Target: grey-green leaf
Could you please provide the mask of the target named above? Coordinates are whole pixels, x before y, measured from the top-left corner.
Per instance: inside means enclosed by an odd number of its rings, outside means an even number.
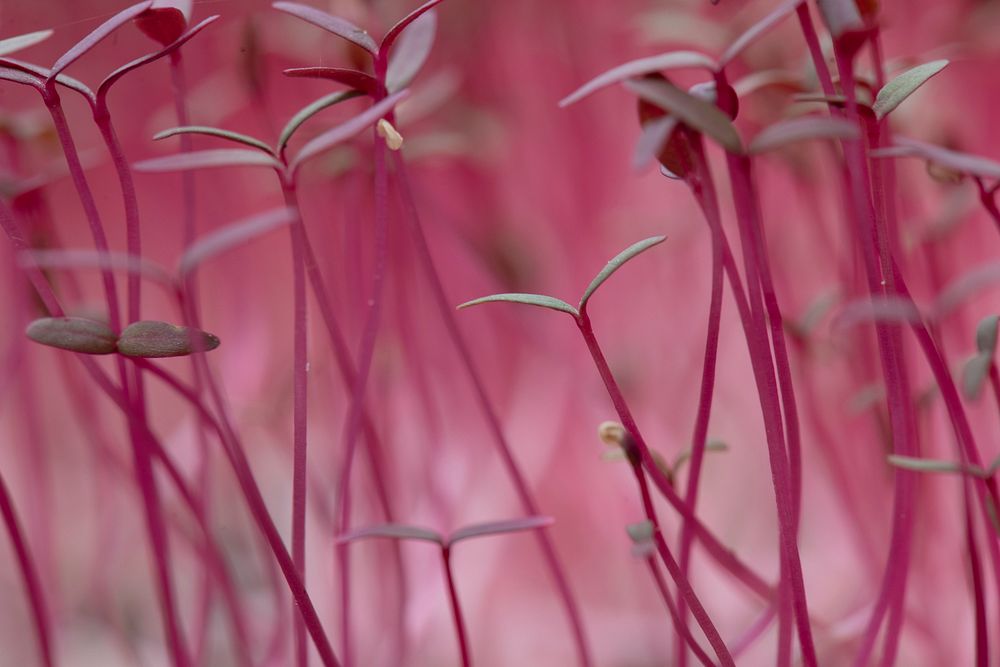
[[[646,542],[652,539],[655,529],[654,524],[648,519],[643,521],[626,525],[626,531],[633,542],[638,543]]]
[[[303,108],[292,117],[284,127],[278,139],[277,148],[279,155],[283,152],[292,136],[302,124],[321,111],[337,104],[362,95],[362,91],[352,90],[333,93],[320,98]]]
[[[373,538],[385,538],[401,540],[417,540],[433,542],[440,545],[444,545],[444,538],[438,533],[431,530],[409,525],[389,523],[365,527],[340,536],[337,542],[342,544],[360,539]]]
[[[747,151],[754,154],[770,151],[800,141],[815,139],[856,139],[859,135],[859,130],[855,124],[845,119],[822,116],[806,116],[797,118],[780,121],[771,125],[760,132],[750,143]]]
[[[963,368],[963,392],[968,400],[973,400],[978,399],[993,361],[992,356],[981,352],[968,360]]]
[[[111,329],[106,323],[91,319],[75,317],[52,317],[37,319],[28,325],[26,332],[28,338],[43,345],[85,354],[109,354],[115,351],[116,337]]]
[[[688,126],[712,138],[729,152],[739,154],[743,152],[743,146],[739,135],[728,117],[717,107],[682,90],[665,80],[649,79],[631,79],[624,83],[625,87],[645,100],[676,116]]]
[[[554,518],[546,516],[533,516],[518,519],[489,522],[470,525],[457,530],[447,538],[446,544],[451,545],[463,540],[479,537],[530,530],[551,526],[554,522]]]
[[[243,134],[219,128],[207,126],[182,126],[168,129],[156,134],[152,139],[159,140],[178,135],[185,134],[195,134],[212,136],[243,144],[261,150],[270,155],[274,155],[272,148],[262,141],[253,137]]]
[[[979,353],[993,357],[997,346],[998,332],[998,324],[1000,324],[1000,315],[992,315],[982,319],[977,326],[976,335],[976,342]]]
[[[7,38],[0,40],[0,56],[5,56],[46,40],[53,34],[53,30],[47,29]]]
[[[980,476],[985,473],[982,469],[975,467],[966,467],[955,462],[897,455],[888,455],[888,461],[890,464],[900,468],[921,472],[952,473],[968,473],[976,476]]]
[[[517,303],[541,307],[568,313],[576,318],[579,314],[578,310],[566,302],[556,298],[546,295],[519,293],[502,293],[479,298],[459,305],[459,309],[470,307],[489,302],[506,302]]]
[[[664,241],[667,237],[662,235],[645,239],[634,244],[623,251],[610,260],[597,276],[593,279],[580,300],[579,309],[582,310],[593,293],[616,271],[625,263],[646,250]]]
[[[897,76],[883,86],[877,94],[873,108],[878,119],[882,119],[898,106],[929,79],[945,68],[950,62],[945,59],[940,59],[914,67]]]

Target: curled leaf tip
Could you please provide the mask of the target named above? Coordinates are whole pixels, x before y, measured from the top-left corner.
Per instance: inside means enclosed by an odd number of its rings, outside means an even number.
[[[216,349],[220,344],[219,338],[208,332],[158,321],[140,321],[129,325],[118,338],[117,347],[118,352],[126,356],[149,358],[158,358],[184,356],[197,352],[206,352]]]
[[[30,323],[26,330],[27,337],[35,342],[48,346],[71,351],[89,354],[110,354],[116,350],[116,337],[111,329],[106,323],[88,318],[74,317],[51,317],[38,319]]]

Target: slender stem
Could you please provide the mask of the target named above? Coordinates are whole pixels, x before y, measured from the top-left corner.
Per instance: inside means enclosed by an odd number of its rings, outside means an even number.
[[[462,667],[471,667],[471,660],[467,637],[466,625],[460,605],[450,563],[450,548],[443,545],[441,551],[443,564],[457,639],[460,651]]]
[[[976,667],[987,667],[989,663],[989,631],[987,625],[986,603],[984,593],[984,585],[981,561],[976,541],[968,481],[963,480],[963,499],[964,527],[970,570],[974,613],[974,629],[975,661]]]
[[[714,663],[697,642],[680,616],[678,607],[674,602],[673,598],[668,589],[666,582],[654,556],[650,555],[645,560],[661,598],[664,602],[680,636],[702,664],[706,667],[712,667]]]

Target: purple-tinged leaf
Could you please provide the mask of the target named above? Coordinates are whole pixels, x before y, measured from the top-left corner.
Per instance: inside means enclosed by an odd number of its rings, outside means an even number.
[[[102,97],[106,96],[112,85],[118,81],[121,77],[138,68],[155,61],[175,51],[209,25],[219,19],[219,15],[212,15],[203,20],[178,37],[175,41],[158,51],[138,58],[116,69],[103,80],[98,89],[98,95]]]
[[[270,231],[293,222],[296,218],[296,210],[288,208],[280,208],[256,215],[248,219],[222,227],[203,237],[190,246],[181,257],[178,263],[178,273],[183,277],[198,267],[205,261],[256,238]]]
[[[975,400],[979,398],[993,362],[992,355],[980,352],[968,360],[963,368],[962,377],[962,382],[963,392],[967,399],[971,400]]]
[[[553,517],[541,516],[535,516],[518,519],[483,523],[466,526],[454,532],[447,538],[446,545],[450,546],[460,541],[480,537],[537,529],[552,525],[554,521]]]
[[[802,77],[796,73],[785,70],[772,69],[755,72],[734,82],[733,89],[739,99],[763,89],[773,87],[798,92],[803,90]]]
[[[593,294],[611,275],[627,262],[636,256],[666,240],[666,236],[661,235],[645,239],[630,246],[610,260],[595,278],[591,282],[585,291],[578,307],[582,311]]]
[[[976,341],[977,349],[979,353],[988,355],[992,358],[996,351],[998,338],[998,324],[1000,324],[1000,315],[991,315],[983,318],[977,326],[976,333]]]
[[[886,116],[928,80],[946,67],[950,62],[945,59],[940,59],[914,67],[897,76],[885,84],[878,92],[873,107],[877,118],[881,120]]]
[[[69,269],[88,268],[118,270],[142,276],[163,285],[172,286],[173,280],[169,272],[159,264],[146,259],[125,253],[113,252],[102,252],[86,249],[51,249],[49,250],[32,250],[19,255],[19,263],[23,266],[32,266],[49,269]]]
[[[714,105],[685,92],[665,80],[646,79],[636,80],[625,81],[625,87],[643,99],[674,115],[688,126],[712,138],[729,152],[739,154],[743,152],[743,147],[738,133],[727,115]]]
[[[719,67],[723,68],[740,54],[750,45],[775,27],[790,14],[795,11],[805,0],[787,0],[743,33],[726,49],[719,62]]]
[[[329,107],[359,96],[363,93],[353,90],[339,92],[327,95],[309,104],[294,115],[283,128],[277,143],[277,151],[279,155],[283,154],[288,142],[299,127],[316,114]]]
[[[184,356],[197,352],[204,352],[216,349],[220,344],[219,338],[207,332],[158,321],[139,321],[131,324],[123,330],[117,341],[117,349],[119,353],[126,356],[148,358],[162,358]]]
[[[273,8],[306,21],[357,45],[375,56],[378,51],[378,46],[372,38],[366,31],[343,19],[331,15],[323,11],[296,2],[277,2],[272,5]]]
[[[41,91],[44,87],[44,80],[35,75],[20,69],[0,66],[0,79],[23,85],[28,85]]]
[[[53,30],[47,29],[7,38],[0,40],[0,56],[4,56],[24,49],[39,43],[47,39],[53,34]]]
[[[116,351],[116,337],[111,329],[106,323],[90,319],[74,317],[39,318],[28,325],[26,332],[28,338],[43,345],[86,354],[110,354]]]
[[[153,0],[152,5],[135,19],[136,26],[145,34],[152,39],[164,45],[168,45],[180,37],[188,27],[192,12],[192,0]]]
[[[1000,283],[1000,261],[992,261],[976,267],[967,272],[950,282],[941,292],[935,302],[935,316],[940,319],[962,304],[970,295],[983,289]]]
[[[643,169],[660,154],[678,124],[676,117],[667,115],[648,122],[643,125],[641,134],[634,150],[632,164],[635,169]]]
[[[922,323],[923,318],[919,309],[912,301],[899,297],[891,296],[878,298],[871,300],[856,300],[845,305],[831,323],[831,328],[835,331],[840,331],[864,322],[913,323]]]
[[[992,179],[1000,179],[1000,163],[990,159],[956,151],[906,138],[896,137],[894,146],[871,151],[871,155],[878,158],[897,157],[919,157],[960,173]]]
[[[283,165],[273,157],[258,150],[242,149],[214,149],[177,154],[145,160],[134,164],[133,167],[136,171],[154,173],[171,172],[215,168],[244,166],[267,167],[278,170],[283,169]]]
[[[864,23],[854,0],[817,0],[821,14],[828,29],[834,38],[839,38],[848,33],[864,30]]]
[[[154,135],[153,140],[160,140],[174,136],[194,134],[216,137],[243,144],[260,150],[270,155],[274,155],[272,148],[262,141],[253,137],[219,128],[207,126],[184,126],[167,129]]]
[[[433,542],[443,546],[445,542],[443,537],[436,532],[428,529],[408,525],[391,523],[369,526],[355,530],[340,536],[337,540],[337,544],[343,544],[361,539],[376,538],[387,538],[401,540],[417,540]]]
[[[579,317],[579,311],[568,303],[557,298],[545,295],[522,293],[501,293],[475,299],[462,304],[456,307],[462,309],[490,302],[509,302],[546,308],[567,313],[575,317]]]
[[[131,6],[119,12],[103,23],[57,59],[51,70],[50,76],[57,74],[74,62],[120,27],[148,9],[152,4],[151,0],[147,0]]]
[[[354,136],[368,127],[375,124],[379,119],[392,111],[393,107],[408,95],[408,91],[404,90],[389,96],[375,104],[360,114],[321,134],[307,143],[295,157],[290,166],[293,173],[305,162]]]
[[[847,140],[856,139],[861,135],[855,124],[845,119],[822,116],[806,116],[778,122],[764,129],[749,143],[748,152],[754,154],[770,151],[799,141],[817,139],[838,139]]]
[[[443,0],[430,0],[414,10],[398,22],[385,34],[379,47],[379,53],[380,57],[384,57],[388,55],[393,45],[407,27],[441,2]]]
[[[417,75],[429,56],[436,36],[437,18],[435,11],[428,11],[417,19],[401,36],[390,53],[386,77],[386,88],[391,92],[407,87]]]
[[[847,101],[847,96],[838,94],[834,95],[826,95],[822,93],[815,92],[811,93],[807,92],[795,94],[792,98],[794,102],[805,103],[820,103],[840,107],[846,106]]]
[[[46,68],[30,63],[10,58],[0,58],[0,67],[7,67],[37,76],[41,84],[30,84],[37,88],[44,87],[44,81],[50,77],[50,70]],[[56,78],[57,83],[78,93],[84,96],[88,101],[92,103],[94,99],[94,94],[86,84],[64,74],[60,74]]]
[[[351,69],[326,67],[305,67],[303,68],[292,68],[284,70],[284,74],[292,77],[319,78],[331,80],[362,92],[370,96],[375,96],[380,88],[377,79],[366,73]]]
[[[559,107],[565,107],[575,103],[606,87],[649,74],[672,69],[689,68],[699,68],[714,72],[718,69],[718,64],[705,54],[692,51],[675,51],[626,62],[596,77],[559,102]]]

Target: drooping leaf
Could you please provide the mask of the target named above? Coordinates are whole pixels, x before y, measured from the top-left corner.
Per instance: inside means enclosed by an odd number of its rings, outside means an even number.
[[[0,79],[23,85],[27,85],[40,90],[44,88],[44,80],[40,79],[38,76],[20,69],[8,67],[0,67]]]
[[[138,171],[156,173],[194,170],[210,168],[233,167],[242,166],[267,167],[280,170],[284,167],[272,156],[258,150],[242,149],[213,149],[176,154],[142,161],[134,164],[133,168]]]
[[[766,88],[775,87],[797,92],[804,90],[801,75],[790,71],[777,69],[771,69],[754,72],[734,82],[733,88],[738,98],[742,99],[746,96]]]
[[[625,87],[645,100],[671,113],[688,126],[712,138],[729,152],[738,154],[743,152],[742,142],[729,117],[717,107],[682,90],[665,80],[646,79],[625,81]]]
[[[960,173],[992,179],[1000,179],[1000,163],[987,158],[956,151],[906,138],[896,137],[894,146],[871,151],[871,155],[878,158],[917,157],[924,159]]]
[[[996,350],[998,337],[998,324],[1000,324],[1000,315],[992,315],[983,318],[977,326],[976,333],[976,338],[977,350],[981,353],[993,356]]]
[[[864,23],[854,0],[817,0],[821,14],[828,29],[834,38],[839,38],[847,33],[859,31],[864,28]]]
[[[185,134],[196,134],[216,137],[239,143],[261,150],[270,155],[274,155],[272,148],[262,141],[253,137],[223,129],[207,126],[182,126],[168,129],[155,134],[153,139],[157,141],[174,136]]]
[[[4,56],[11,54],[39,43],[47,39],[53,34],[53,30],[47,29],[7,38],[0,40],[0,56]]]
[[[0,75],[5,79],[32,86],[40,90],[44,88],[45,80],[49,78],[51,70],[34,64],[11,58],[0,58],[0,67],[5,68],[29,75],[31,77],[19,77],[15,75]],[[64,74],[59,74],[55,79],[57,83],[82,95],[92,104],[95,96],[88,86],[77,80]]]
[[[991,261],[975,267],[949,282],[941,291],[934,304],[934,316],[939,319],[947,315],[964,302],[973,294],[1000,282],[1000,261]]]
[[[673,69],[688,68],[699,68],[714,72],[718,69],[718,63],[706,55],[699,52],[689,51],[674,51],[666,53],[630,61],[601,74],[585,84],[559,102],[559,107],[565,107],[575,103],[606,87],[649,74]]]
[[[28,338],[43,345],[86,354],[110,354],[116,351],[116,337],[111,329],[106,323],[86,318],[70,317],[39,318],[28,325],[26,332]]]
[[[198,240],[185,251],[178,263],[178,273],[183,276],[196,269],[203,262],[279,227],[289,224],[297,218],[294,209],[284,207],[256,215],[250,218],[218,229]]]
[[[359,91],[352,90],[339,92],[324,96],[306,106],[294,115],[284,127],[278,139],[277,148],[278,154],[283,154],[288,142],[299,127],[316,114],[329,107],[361,95]]]
[[[905,469],[921,472],[952,473],[969,473],[977,476],[982,472],[972,467],[968,468],[960,464],[948,461],[898,455],[889,455],[887,458],[889,463],[894,466]]]
[[[975,400],[979,397],[993,362],[993,358],[991,354],[985,354],[981,352],[969,359],[963,367],[962,380],[963,392],[967,399],[971,400]]]
[[[408,90],[392,94],[361,113],[309,141],[299,152],[291,163],[290,168],[294,173],[305,162],[337,145],[351,138],[363,130],[374,124],[381,118],[392,111],[393,107],[408,95]]]
[[[858,128],[854,123],[842,118],[836,118],[825,116],[804,116],[775,123],[761,131],[749,144],[747,152],[756,154],[774,150],[799,141],[815,139],[857,139],[860,134]]]
[[[321,67],[287,68],[283,73],[288,76],[306,78],[321,78],[330,80],[343,84],[372,96],[376,96],[379,86],[378,81],[369,74],[356,70],[345,68]]]
[[[187,28],[191,18],[192,10],[192,0],[154,0],[150,8],[135,18],[135,22],[137,27],[150,38],[164,45],[174,42]]]
[[[552,525],[554,521],[553,517],[543,516],[534,516],[517,519],[482,523],[466,526],[452,533],[447,539],[446,545],[450,546],[460,541],[480,537],[537,529]]]
[[[648,122],[643,125],[641,134],[634,151],[632,163],[634,168],[642,169],[658,156],[669,139],[677,125],[676,117],[668,115]]]
[[[277,10],[297,17],[345,39],[359,46],[374,56],[378,51],[378,46],[372,38],[366,31],[343,19],[331,15],[323,11],[296,2],[276,2],[271,6]]]
[[[417,75],[429,56],[436,36],[437,16],[436,11],[428,11],[413,22],[407,30],[403,32],[390,53],[386,77],[386,87],[391,92],[407,87]]]
[[[663,242],[667,237],[662,235],[645,239],[630,246],[610,260],[595,278],[591,282],[585,291],[578,307],[582,311],[593,294],[609,277],[628,261],[645,251]]]
[[[379,47],[379,53],[380,57],[386,57],[391,51],[393,45],[407,27],[416,21],[422,16],[441,2],[443,0],[430,0],[408,14],[387,31]]]
[[[402,540],[419,540],[433,542],[440,545],[445,543],[444,538],[436,532],[428,529],[408,525],[391,523],[369,526],[352,531],[338,537],[337,542],[341,544],[368,538],[386,538]]]
[[[522,293],[501,293],[475,299],[459,305],[458,310],[490,302],[506,302],[517,303],[551,309],[567,313],[575,317],[579,317],[579,311],[569,304],[559,299],[545,295]]]
[[[843,330],[849,327],[865,322],[914,323],[922,322],[923,318],[921,312],[914,302],[905,298],[894,296],[887,296],[870,299],[856,300],[846,304],[833,320],[831,327],[835,330]]]
[[[103,23],[72,47],[59,58],[52,67],[50,76],[54,76],[74,62],[120,27],[148,9],[152,4],[152,0],[147,0],[131,6],[119,12]]]
[[[216,349],[221,344],[217,337],[207,332],[187,327],[173,325],[166,322],[149,320],[132,323],[123,330],[117,341],[117,349],[119,353],[126,356],[148,358],[161,358],[185,356],[198,352],[204,352]]]
[[[902,73],[885,84],[878,92],[873,107],[877,118],[881,120],[886,116],[928,80],[946,67],[950,63],[945,58],[917,66]]]
[[[86,249],[50,249],[46,250],[33,250],[19,254],[19,263],[24,266],[28,265],[50,269],[68,269],[89,268],[117,270],[139,275],[161,284],[170,286],[174,284],[169,272],[159,264],[145,258],[118,252],[102,252]]]
[[[795,11],[805,0],[788,0],[781,4],[739,36],[725,51],[719,61],[719,67],[723,68],[740,54],[750,45],[775,27],[790,14]]]

